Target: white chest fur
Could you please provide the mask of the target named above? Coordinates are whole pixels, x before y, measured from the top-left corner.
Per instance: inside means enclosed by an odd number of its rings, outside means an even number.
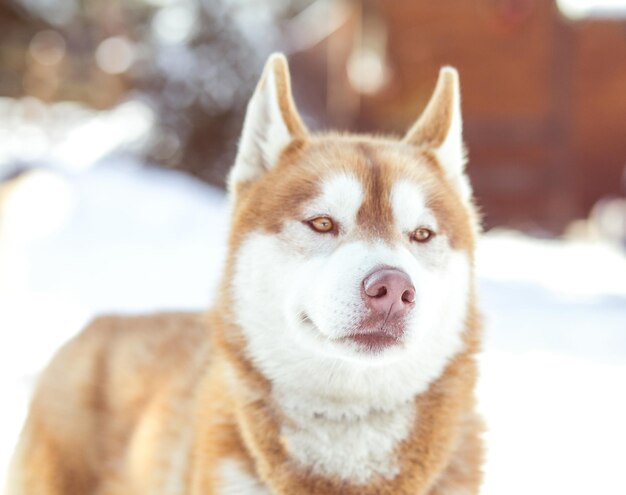
[[[399,443],[409,435],[415,418],[415,407],[412,401],[388,411],[372,409],[365,414],[342,415],[336,410],[322,413],[302,406],[285,411],[291,421],[283,427],[282,432],[290,455],[305,466],[312,468],[313,472],[324,475],[336,476],[344,480],[359,484],[366,484],[373,475],[377,474],[386,478],[393,478],[400,471],[394,451]]]

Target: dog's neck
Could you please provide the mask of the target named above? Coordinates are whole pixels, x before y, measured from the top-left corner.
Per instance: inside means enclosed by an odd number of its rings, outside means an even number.
[[[413,363],[400,363],[399,367],[380,369],[359,368],[361,373],[349,372],[350,366],[343,369],[327,369],[313,377],[298,365],[290,369],[295,375],[280,373],[271,380],[257,368],[247,355],[239,327],[228,325],[222,318],[214,318],[214,343],[223,351],[221,360],[234,383],[227,388],[233,393],[233,418],[244,448],[257,476],[278,493],[337,493],[375,495],[383,489],[390,493],[423,493],[440,470],[455,443],[456,425],[462,413],[472,409],[471,391],[475,376],[476,328],[472,317],[464,339],[465,349],[453,359],[431,384],[407,394],[406,377],[415,372]],[[320,385],[329,381],[331,385],[326,390]],[[350,386],[356,381],[362,385],[358,387]]]
[[[362,422],[382,414],[393,414],[398,411],[403,411],[408,403],[412,403],[416,394],[406,397],[382,400],[378,398],[357,393],[347,394],[345,389],[334,390],[330,389],[321,391],[317,388],[295,387],[291,384],[273,383],[271,399],[275,407],[284,415],[289,418],[305,420],[314,420],[321,419],[332,422],[347,424],[351,422]]]
[[[345,394],[345,389],[336,390],[332,388],[322,390],[318,387],[295,387],[292,380],[275,383],[263,390],[258,388],[259,380],[266,379],[257,369],[252,377],[250,361],[246,367],[247,371],[242,374],[243,361],[240,361],[239,369],[231,368],[230,377],[237,390],[246,390],[244,402],[258,404],[276,420],[276,438],[285,449],[285,454],[292,463],[315,475],[353,484],[357,486],[365,484],[374,477],[378,479],[392,479],[401,471],[396,456],[398,445],[408,438],[415,427],[417,409],[415,396],[397,402],[373,400],[371,395],[355,393]]]
[[[320,475],[335,477],[343,481],[359,484],[367,483],[374,475],[390,479],[397,475],[399,470],[394,453],[399,443],[409,437],[415,421],[416,409],[414,400],[396,404],[391,407],[337,400],[335,397],[320,397],[285,395],[274,399],[276,406],[280,409],[282,418],[281,433],[287,445],[290,456],[301,465]]]

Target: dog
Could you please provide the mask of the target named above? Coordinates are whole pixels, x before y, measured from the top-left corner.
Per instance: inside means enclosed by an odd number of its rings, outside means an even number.
[[[9,495],[253,495],[371,495],[464,495],[477,493],[481,482],[482,422],[475,410],[474,394],[481,329],[476,303],[473,263],[480,222],[465,169],[459,84],[456,69],[444,67],[425,111],[402,139],[332,133],[310,134],[295,108],[285,56],[271,55],[247,109],[237,156],[228,180],[233,216],[228,253],[217,297],[210,312],[99,317],[57,353],[39,381],[13,462],[9,484]]]

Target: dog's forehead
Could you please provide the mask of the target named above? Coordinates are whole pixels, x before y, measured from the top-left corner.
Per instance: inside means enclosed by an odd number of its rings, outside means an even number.
[[[260,229],[278,233],[287,221],[304,220],[308,217],[326,214],[357,228],[359,235],[393,242],[404,232],[419,227],[418,223],[427,218],[447,236],[453,246],[472,251],[474,238],[467,208],[447,181],[435,158],[427,152],[394,140],[341,138],[319,139],[292,145],[284,151],[278,164],[274,169],[240,196],[243,207],[234,230],[241,233]]]
[[[350,141],[331,146],[326,145],[311,149],[303,161],[317,171],[317,192],[306,205],[307,212],[329,213],[353,220],[361,230],[378,237],[390,238],[397,234],[399,225],[402,229],[415,228],[418,220],[428,209],[428,198],[433,195],[437,185],[433,177],[432,166],[418,154],[399,144]]]
[[[319,183],[318,192],[312,199],[305,203],[303,208],[305,216],[310,217],[322,214],[330,215],[345,224],[352,223],[363,203],[364,197],[364,191],[363,184],[353,172],[345,170],[328,173],[326,176],[320,178]]]

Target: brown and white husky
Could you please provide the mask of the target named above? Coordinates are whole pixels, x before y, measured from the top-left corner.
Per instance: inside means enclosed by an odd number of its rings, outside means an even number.
[[[271,56],[249,105],[236,162],[231,174],[232,228],[220,291],[210,313],[99,318],[60,351],[41,377],[11,470],[9,495],[249,495],[254,494],[465,495],[478,493],[481,477],[481,422],[473,409],[480,331],[475,302],[473,264],[478,222],[466,173],[457,71],[442,68],[432,100],[404,139],[338,134],[309,134],[293,104],[286,60],[281,54]]]

